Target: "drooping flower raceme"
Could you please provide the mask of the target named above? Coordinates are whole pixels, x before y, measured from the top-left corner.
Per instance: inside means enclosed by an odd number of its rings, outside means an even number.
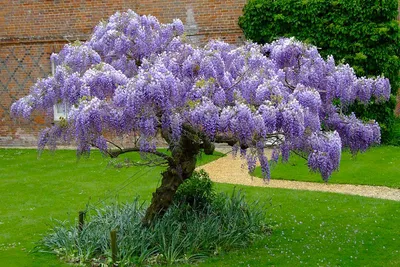
[[[111,131],[120,135],[134,133],[140,137],[138,145],[142,151],[155,150],[155,138],[159,129],[169,134],[168,142],[176,145],[188,129],[212,141],[227,141],[247,159],[250,170],[254,169],[255,163],[259,160],[265,179],[270,177],[270,162],[276,162],[281,154],[283,160],[287,160],[291,151],[296,150],[307,155],[309,168],[320,173],[325,181],[338,168],[342,147],[349,147],[352,152],[364,151],[371,145],[380,141],[379,126],[374,122],[363,123],[353,115],[343,115],[343,108],[357,100],[367,104],[371,96],[383,102],[388,99],[390,91],[389,81],[382,77],[375,78],[357,77],[349,65],[337,65],[331,56],[325,61],[314,46],[307,45],[293,39],[281,39],[263,46],[251,43],[238,47],[219,41],[211,41],[201,48],[190,45],[182,35],[184,31],[182,22],[175,20],[170,24],[161,24],[153,16],[140,16],[132,11],[112,15],[108,22],[102,22],[95,29],[91,38],[86,42],[67,45],[53,59],[57,65],[55,75],[38,81],[31,89],[30,94],[13,104],[11,113],[28,118],[34,110],[50,110],[55,103],[63,102],[71,107],[67,117],[42,133],[38,143],[42,149],[47,141],[54,147],[57,136],[69,141],[68,136],[77,143],[79,153],[88,152],[93,145],[104,151],[108,149],[106,135]],[[273,159],[265,157],[264,145],[274,145]]]

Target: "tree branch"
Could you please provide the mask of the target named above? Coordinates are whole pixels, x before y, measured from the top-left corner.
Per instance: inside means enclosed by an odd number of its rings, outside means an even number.
[[[306,157],[295,150],[292,150],[293,153],[302,158],[308,161],[308,157],[307,159]]]
[[[225,90],[227,91],[231,89],[240,83],[241,81],[250,69],[248,68],[249,69],[245,70],[236,82],[228,88]]]
[[[170,166],[175,166],[175,162],[174,162],[173,158],[161,152],[157,151],[139,151],[141,150],[137,147],[134,147],[130,148],[123,148],[116,150],[110,150],[106,152],[112,158],[116,158],[120,155],[125,153],[134,152],[139,152],[151,154],[158,156],[167,161]]]
[[[92,143],[90,145],[97,148],[101,151],[107,154],[112,158],[112,156],[109,151],[105,150],[103,150],[99,147],[96,145]]]
[[[122,148],[120,146],[109,140],[107,140],[105,141],[111,144],[117,148],[121,150]]]
[[[220,136],[216,136],[214,140],[215,143],[226,143],[231,146],[232,146],[238,142],[238,139],[237,139],[233,137],[224,136],[218,135]],[[266,139],[273,138],[274,138],[274,140],[272,144],[272,146],[278,142],[278,141],[282,141],[281,135],[283,135],[283,133],[277,132],[279,133],[267,134]],[[255,141],[253,141],[252,145],[256,145]],[[269,147],[269,145],[266,145],[266,147]]]
[[[237,139],[233,137],[221,136],[216,136],[214,140],[215,143],[226,143],[231,146],[232,146],[238,142],[238,140]]]
[[[157,161],[149,160],[145,162],[135,162],[131,160],[126,160],[123,162],[112,162],[108,164],[118,168],[125,167],[135,166],[138,167],[168,167],[168,165],[166,161],[162,161],[158,162]]]

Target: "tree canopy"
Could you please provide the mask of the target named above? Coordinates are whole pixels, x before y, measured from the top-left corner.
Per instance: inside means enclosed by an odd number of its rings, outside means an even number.
[[[253,170],[258,159],[266,179],[270,177],[269,162],[278,160],[279,156],[286,161],[291,151],[301,154],[308,159],[308,165],[310,169],[321,173],[323,179],[327,181],[332,172],[338,169],[342,147],[347,147],[354,153],[365,150],[371,145],[380,141],[380,129],[375,121],[362,122],[352,114],[348,116],[341,112],[356,99],[367,104],[372,96],[379,101],[386,101],[390,94],[389,80],[383,77],[372,78],[358,77],[349,65],[336,64],[332,56],[324,60],[315,47],[290,38],[280,39],[270,44],[260,45],[249,42],[241,46],[236,46],[217,40],[210,41],[202,47],[197,47],[189,43],[184,33],[184,26],[180,20],[175,20],[170,24],[161,24],[153,16],[141,16],[130,10],[126,12],[113,14],[108,21],[97,25],[90,39],[85,42],[68,44],[57,54],[51,56],[57,65],[54,75],[37,81],[29,94],[12,105],[12,114],[28,118],[34,110],[52,111],[54,105],[61,102],[70,107],[67,116],[53,126],[44,130],[39,139],[39,149],[48,144],[54,148],[58,139],[76,142],[78,153],[88,153],[93,146],[112,156],[129,151],[139,151],[158,154],[174,168],[174,175],[182,176],[185,168],[182,162],[203,149],[212,153],[212,142],[226,142],[247,159],[249,170]],[[109,132],[119,135],[135,133],[139,138],[136,147],[111,150],[113,142],[106,137]],[[159,132],[172,150],[172,157],[156,152],[155,140]],[[263,151],[267,144],[274,147],[272,158],[268,159]],[[173,154],[184,146],[193,152]],[[192,172],[189,167],[184,178]]]

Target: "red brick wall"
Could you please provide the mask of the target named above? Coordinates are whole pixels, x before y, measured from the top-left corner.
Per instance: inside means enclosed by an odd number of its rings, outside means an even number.
[[[202,41],[212,38],[212,39],[219,38],[232,43],[237,43],[241,41],[242,36],[242,32],[238,25],[238,18],[242,13],[242,9],[247,0],[227,0],[223,1],[203,0],[194,1],[176,0],[169,1],[157,0],[150,0],[148,1],[138,1],[137,8],[138,13],[143,14],[151,14],[159,18],[161,22],[166,22],[170,21],[174,18],[179,18],[184,22],[189,33],[197,36]]]
[[[18,99],[27,94],[29,88],[37,78],[46,76],[49,72],[50,66],[49,57],[54,48],[48,44],[34,44],[36,43],[22,44],[17,43],[15,44],[2,45],[0,48],[0,113],[0,145],[34,145],[37,134],[39,128],[43,127],[43,116],[37,114],[28,122],[15,122],[10,119],[10,105]]]
[[[100,20],[105,19],[117,11],[123,11],[131,9],[140,14],[150,14],[155,16],[162,22],[169,22],[176,18],[180,18],[186,26],[187,31],[192,41],[200,43],[211,38],[219,38],[232,43],[239,43],[242,39],[242,32],[236,24],[246,0],[228,0],[224,1],[208,0],[189,1],[183,0],[162,1],[158,0],[115,0],[111,1],[55,0],[18,1],[14,0],[3,1],[0,7],[0,146],[15,146],[36,145],[36,138],[39,130],[50,123],[50,121],[44,121],[41,114],[34,115],[30,122],[13,122],[9,115],[10,105],[17,99],[29,93],[29,88],[38,77],[43,77],[49,74],[51,69],[49,58],[51,53],[59,51],[63,44],[78,39],[86,39],[94,27]]]

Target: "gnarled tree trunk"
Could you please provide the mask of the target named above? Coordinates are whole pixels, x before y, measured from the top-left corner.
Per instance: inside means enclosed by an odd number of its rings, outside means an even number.
[[[186,179],[190,178],[196,166],[196,158],[200,150],[200,141],[198,137],[192,134],[182,134],[179,144],[170,144],[170,148],[172,153],[173,163],[169,163],[169,167],[162,174],[162,180],[161,184],[153,194],[151,203],[146,212],[143,222],[144,225],[150,225],[157,216],[162,216],[167,210],[172,203],[175,194],[178,188]]]

